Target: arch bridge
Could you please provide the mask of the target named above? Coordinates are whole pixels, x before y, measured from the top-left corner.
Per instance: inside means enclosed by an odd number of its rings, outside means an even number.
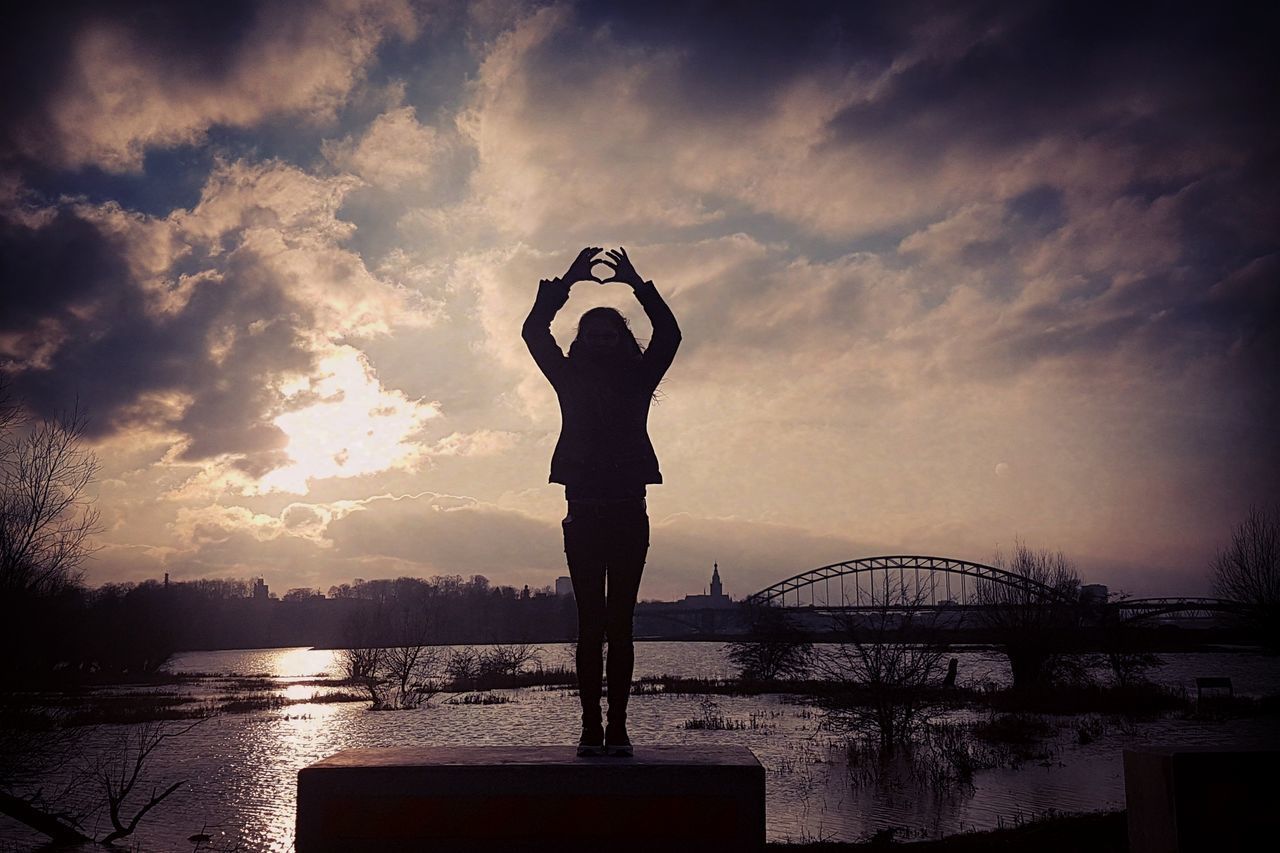
[[[1192,619],[1203,620],[1214,619],[1224,615],[1241,615],[1248,609],[1239,602],[1217,598],[1191,597],[1163,597],[1157,598],[1123,599],[1109,603],[1115,609],[1121,622],[1132,623],[1150,619]]]
[[[1003,600],[1019,604],[1077,604],[1079,600],[1043,583],[997,567],[959,559],[917,555],[888,555],[843,561],[802,572],[763,589],[745,598],[748,605],[765,605],[825,611],[975,607],[985,606],[974,595],[979,584],[1000,584],[1014,593]],[[1178,619],[1208,620],[1245,613],[1248,607],[1239,602],[1219,598],[1157,597],[1095,602],[1106,607],[1112,619],[1122,623],[1139,623],[1147,620]]]
[[[1014,600],[1029,603],[1070,603],[1074,599],[1043,583],[1000,568],[969,561],[942,557],[915,555],[890,555],[862,558],[830,564],[795,575],[748,596],[747,604],[837,610],[851,610],[871,608],[976,606],[975,593],[980,584],[998,584],[1015,593]]]

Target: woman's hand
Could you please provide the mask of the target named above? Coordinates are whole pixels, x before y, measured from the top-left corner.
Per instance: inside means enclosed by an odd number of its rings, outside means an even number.
[[[636,271],[623,247],[606,252],[610,260],[602,260],[595,261],[610,267],[613,271],[614,275],[600,283],[604,284],[615,282],[619,282],[627,284],[634,288],[644,284],[644,280]]]
[[[588,280],[603,283],[593,275],[592,270],[595,264],[606,263],[602,260],[593,260],[595,255],[602,251],[602,247],[588,247],[581,250],[561,280],[564,285],[570,286],[579,281]]]

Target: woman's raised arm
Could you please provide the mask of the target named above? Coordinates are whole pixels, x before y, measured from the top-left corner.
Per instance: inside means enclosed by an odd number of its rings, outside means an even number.
[[[540,281],[534,304],[522,327],[522,336],[531,354],[541,371],[554,386],[563,367],[565,356],[555,341],[550,331],[550,325],[556,314],[568,299],[571,286],[578,281],[587,280],[599,281],[592,274],[592,266],[603,261],[593,261],[594,256],[602,250],[598,247],[588,247],[581,250],[563,277]]]
[[[646,281],[637,273],[624,248],[606,252],[610,261],[599,261],[614,269],[614,275],[603,283],[618,281],[630,285],[649,319],[653,329],[653,335],[644,353],[643,363],[648,383],[655,388],[672,363],[681,340],[681,332],[673,313],[658,292],[652,281]]]

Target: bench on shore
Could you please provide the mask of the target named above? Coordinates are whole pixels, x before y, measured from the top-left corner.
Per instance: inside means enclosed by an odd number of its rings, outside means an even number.
[[[1190,853],[1197,850],[1217,853],[1271,849],[1280,834],[1280,775],[1276,774],[1280,759],[1279,748],[1259,748],[1152,746],[1123,751],[1123,758],[1130,853]]]
[[[1227,699],[1235,698],[1232,682],[1229,677],[1198,677],[1195,679],[1197,694],[1197,709],[1201,706],[1206,697],[1205,692],[1209,691],[1208,698],[1213,699],[1223,697],[1223,690]]]
[[[475,747],[424,746],[343,750],[298,772],[296,853],[331,851],[485,850],[646,851],[657,853],[718,850],[763,851],[765,832],[765,780],[763,767],[745,746],[640,746],[632,758],[577,758],[573,746]]]

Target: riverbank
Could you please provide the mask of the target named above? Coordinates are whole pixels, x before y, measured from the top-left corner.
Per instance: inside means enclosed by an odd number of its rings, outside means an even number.
[[[954,835],[942,839],[911,842],[907,845],[893,842],[888,833],[868,842],[848,843],[768,844],[768,850],[810,853],[861,853],[899,849],[913,853],[1076,853],[1085,849],[1093,853],[1123,853],[1128,850],[1126,811],[1114,811],[1052,816],[1018,826]]]
[[[1146,677],[1182,700],[1171,710],[1147,707],[1164,696],[1156,691],[1147,703],[1107,690],[1025,697],[1005,695],[1011,683],[1005,658],[993,649],[956,650],[960,679],[924,732],[887,763],[863,740],[834,727],[821,706],[819,684],[738,684],[725,647],[714,643],[637,643],[634,695],[628,708],[632,739],[641,746],[747,745],[765,768],[769,841],[805,850],[801,842],[834,841],[826,849],[875,850],[913,843],[912,853],[932,850],[1025,849],[1036,828],[1012,829],[1038,815],[1084,815],[1062,830],[1070,846],[1096,853],[1125,848],[1089,836],[1088,813],[1124,809],[1122,750],[1146,743],[1237,744],[1272,737],[1280,685],[1274,660],[1255,653],[1163,655]],[[147,778],[183,787],[145,817],[130,843],[143,851],[192,849],[188,837],[207,833],[217,842],[200,849],[287,853],[294,821],[298,770],[344,749],[406,745],[507,745],[513,742],[567,745],[577,736],[580,708],[568,667],[574,648],[562,644],[538,649],[543,671],[489,690],[441,691],[414,710],[374,711],[369,696],[344,683],[343,665],[335,653],[305,648],[179,655],[155,680],[28,696],[29,709],[54,711],[61,731],[77,736],[79,763],[91,766],[113,747],[113,738],[142,731],[140,719],[188,711],[213,714],[149,757]],[[1221,697],[1197,708],[1194,681],[1201,676],[1231,677],[1237,701]],[[495,657],[495,647],[445,649],[445,660],[460,654]],[[887,827],[901,827],[893,843],[868,844]],[[32,847],[5,845],[13,837],[0,824],[0,851]],[[183,730],[190,721],[156,722],[167,730]],[[1035,845],[1035,853],[1051,853],[1056,837]],[[1012,710],[1029,703],[1046,711]],[[1097,711],[1062,713],[1086,705]]]

